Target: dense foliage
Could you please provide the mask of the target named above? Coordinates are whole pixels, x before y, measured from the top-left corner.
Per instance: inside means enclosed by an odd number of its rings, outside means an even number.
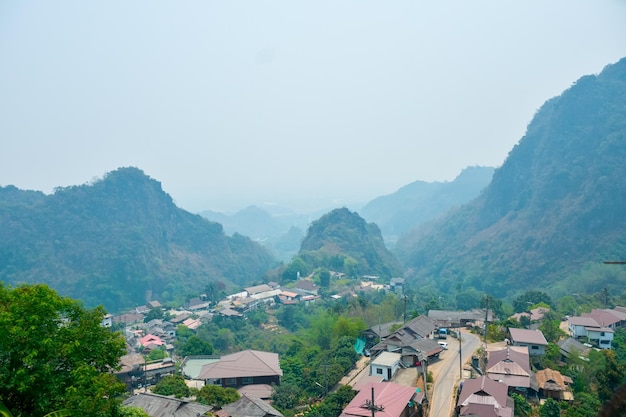
[[[163,191],[160,184],[135,168],[122,168],[91,184],[57,189],[54,194],[47,196],[10,187],[0,189],[0,274],[7,283],[42,281],[71,297],[84,300],[87,305],[103,305],[111,311],[143,304],[147,290],[154,298],[167,302],[178,298],[181,302],[190,292],[198,294],[207,284],[208,278],[242,284],[261,277],[275,263],[269,252],[253,241],[240,235],[226,236],[221,226],[176,207],[170,196]]]
[[[151,390],[156,394],[168,396],[174,396],[177,398],[185,397],[189,396],[190,392],[190,388],[186,384],[184,378],[180,375],[167,375],[160,380]]]
[[[117,412],[119,405],[118,397],[126,388],[109,372],[118,366],[120,357],[125,353],[125,344],[122,335],[100,326],[105,311],[100,307],[90,310],[84,309],[79,302],[60,296],[45,285],[24,285],[14,288],[0,285],[0,376],[0,399],[14,415],[42,416],[54,410],[71,409],[74,416],[110,416]]]
[[[457,291],[462,288],[487,289],[498,297],[511,296],[526,288],[540,288],[558,291],[559,295],[596,292],[599,285],[621,293],[625,280],[610,266],[601,264],[601,260],[620,259],[626,251],[626,239],[623,233],[626,227],[626,181],[626,115],[622,107],[626,99],[626,58],[607,67],[598,75],[584,77],[560,96],[546,102],[531,121],[525,135],[510,153],[504,164],[494,173],[492,182],[477,199],[398,242],[397,253],[411,270],[413,281],[430,285],[444,291]]]
[[[351,277],[356,277],[364,275],[371,275],[389,278],[396,276],[402,276],[402,270],[399,263],[393,254],[385,247],[380,230],[375,224],[368,223],[356,213],[344,208],[333,210],[311,224],[303,241],[297,258],[291,263],[297,262],[302,264],[298,268],[306,267],[308,271],[321,267],[346,274]],[[293,278],[293,275],[283,274],[284,279]],[[293,265],[288,265],[287,270],[293,270]]]

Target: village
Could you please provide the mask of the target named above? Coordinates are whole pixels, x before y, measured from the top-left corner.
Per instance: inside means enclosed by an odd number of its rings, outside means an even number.
[[[573,402],[572,379],[551,368],[538,368],[549,344],[539,328],[547,308],[539,307],[511,317],[528,324],[528,328],[507,328],[504,340],[493,342],[486,339],[484,329],[496,319],[490,310],[480,309],[461,311],[431,310],[410,320],[380,323],[367,329],[355,340],[354,347],[360,358],[353,369],[344,376],[338,385],[349,385],[357,394],[343,411],[342,417],[368,415],[380,408],[385,410],[385,415],[397,417],[422,416],[440,417],[477,415],[489,409],[499,417],[513,416],[515,394],[539,404],[548,399]],[[271,282],[246,288],[213,304],[203,295],[189,299],[182,308],[164,311],[166,319],[145,320],[152,310],[164,310],[158,301],[152,301],[129,312],[115,316],[108,314],[103,321],[102,326],[123,328],[129,353],[122,358],[122,368],[117,374],[133,394],[125,404],[144,408],[150,415],[161,416],[156,410],[169,408],[163,404],[176,403],[177,416],[193,416],[211,411],[211,407],[188,400],[151,394],[149,387],[167,375],[182,374],[190,387],[198,388],[210,384],[237,389],[241,397],[236,403],[226,405],[215,414],[224,417],[263,416],[283,416],[271,404],[272,390],[281,383],[282,373],[278,353],[250,349],[224,355],[178,356],[174,345],[179,325],[194,331],[217,315],[245,320],[250,311],[280,305],[312,304],[320,299],[319,288],[309,279],[301,279],[287,289]],[[610,349],[615,329],[626,325],[626,307],[616,307],[612,309],[595,309],[588,313],[564,318],[559,326],[567,336],[558,340],[559,360],[564,362],[577,357],[584,359],[590,350]],[[372,291],[402,292],[403,280],[398,278],[382,285],[371,279],[361,281],[360,286]],[[149,361],[145,357],[155,350],[164,351],[163,359]],[[336,299],[347,296],[335,294],[329,297]],[[325,387],[327,394],[335,388]]]

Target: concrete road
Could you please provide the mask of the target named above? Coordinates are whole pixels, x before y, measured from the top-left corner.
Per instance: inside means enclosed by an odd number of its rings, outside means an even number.
[[[454,405],[453,404],[455,394],[455,387],[457,387],[460,381],[459,374],[460,369],[459,354],[459,344],[458,340],[449,336],[447,340],[448,344],[448,350],[443,352],[440,356],[442,360],[428,368],[437,367],[433,372],[434,378],[433,394],[430,403],[429,417],[451,417]],[[480,340],[477,336],[467,332],[462,332],[462,345],[461,349],[462,357],[463,368],[479,346]]]

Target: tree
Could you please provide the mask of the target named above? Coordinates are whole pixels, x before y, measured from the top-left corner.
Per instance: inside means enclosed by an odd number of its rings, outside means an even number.
[[[155,394],[163,395],[168,396],[173,395],[178,398],[189,396],[190,392],[189,388],[186,384],[184,378],[180,375],[167,375],[160,380],[155,386],[152,390]]]
[[[530,417],[532,410],[530,403],[521,395],[517,393],[512,393],[511,396],[514,401],[514,413],[515,417]]]
[[[204,404],[220,408],[224,405],[232,403],[238,400],[240,396],[236,389],[232,388],[224,388],[220,386],[210,384],[202,387],[197,394],[198,401]]]
[[[560,417],[560,410],[559,403],[552,398],[548,398],[540,408],[540,417]]]
[[[326,269],[322,269],[319,274],[320,280],[320,286],[323,288],[330,288],[331,279],[331,275],[329,271]]]
[[[185,343],[180,347],[178,352],[180,356],[205,355],[212,355],[214,351],[213,346],[209,343],[201,339],[197,336],[193,335],[194,336],[189,337]]]
[[[147,323],[152,320],[157,319],[163,319],[164,317],[164,313],[162,309],[160,308],[151,308],[149,312],[145,315],[144,322]]]
[[[125,343],[121,334],[100,325],[105,312],[103,308],[86,309],[78,301],[61,296],[45,285],[23,285],[13,288],[0,284],[0,375],[0,396],[9,410],[15,415],[42,416],[51,410],[72,409],[75,416],[110,416],[117,412],[120,404],[118,398],[125,388],[109,371],[118,368],[121,356],[125,353]]]

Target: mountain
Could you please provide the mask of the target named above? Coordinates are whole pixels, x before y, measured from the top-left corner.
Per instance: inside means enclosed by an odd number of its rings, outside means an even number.
[[[298,256],[302,259],[311,267],[322,267],[355,276],[374,275],[386,278],[397,276],[402,276],[402,269],[397,259],[385,246],[378,226],[372,223],[368,223],[355,212],[352,212],[346,208],[339,208],[331,211],[312,223],[309,228],[302,242]]]
[[[626,58],[617,63],[606,67],[600,74],[583,77],[561,95],[547,101],[534,116],[525,135],[509,154],[503,165],[495,171],[492,181],[480,196],[441,219],[432,222],[400,240],[396,249],[405,266],[411,270],[410,279],[414,285],[437,288],[442,291],[459,291],[473,287],[501,297],[529,289],[553,290],[561,294],[584,291],[593,292],[605,287],[621,293],[626,279],[623,268],[601,264],[603,260],[626,259]]]
[[[460,206],[476,197],[489,184],[495,168],[474,166],[465,169],[451,182],[432,182],[416,181],[401,188],[392,194],[376,198],[364,206],[359,212],[367,221],[376,223],[380,228],[385,241],[388,246],[393,246],[400,235],[421,224],[434,219],[455,207]]]
[[[207,210],[200,212],[200,215],[212,221],[219,222],[224,227],[224,231],[228,234],[238,233],[248,237],[264,246],[277,258],[284,261],[291,259],[298,251],[304,233],[302,229],[306,227],[310,215],[298,214],[286,208],[277,206],[267,206],[271,212],[253,205],[232,214],[228,214]]]
[[[88,305],[102,304],[110,311],[145,303],[147,297],[167,301],[203,291],[209,282],[217,280],[242,285],[260,279],[276,262],[266,249],[239,234],[227,237],[220,225],[176,207],[171,197],[162,190],[161,184],[136,168],[119,168],[92,184],[60,188],[50,195],[28,191],[21,191],[12,186],[0,188],[0,278],[9,284],[44,282],[65,295],[82,300]]]

